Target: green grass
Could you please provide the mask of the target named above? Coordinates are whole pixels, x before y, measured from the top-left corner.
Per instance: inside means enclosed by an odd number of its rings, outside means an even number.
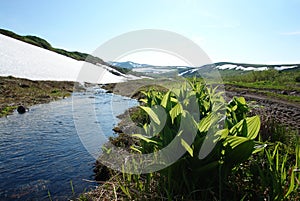
[[[288,93],[293,92],[300,93],[300,84],[299,80],[300,74],[300,69],[295,69],[297,70],[293,70],[279,71],[273,70],[248,72],[241,75],[230,76],[230,75],[223,77],[223,80],[229,90],[240,91],[247,91],[255,94],[255,93],[276,99],[283,100],[295,103],[300,103],[300,96],[294,95]],[[286,95],[281,92],[286,91],[288,94]]]
[[[285,82],[281,83],[268,81],[259,81],[253,82],[235,81],[225,81],[225,84],[233,85],[238,86],[249,88],[270,90],[274,89],[275,90],[283,90],[296,91],[300,91],[300,87],[294,82]]]
[[[300,96],[296,96],[286,95],[276,93],[268,92],[261,92],[263,93],[267,96],[273,98],[280,99],[278,100],[283,100],[295,103],[300,103]]]
[[[289,90],[293,90],[300,91],[300,83],[298,79],[299,79],[300,75],[300,71],[299,69],[297,70],[279,71],[275,70],[257,71],[248,72],[242,75],[228,76],[224,76],[222,77],[225,83],[227,83],[245,87],[248,87],[260,89],[266,89]]]
[[[233,90],[237,92],[244,92],[245,90],[250,93],[262,95],[280,100],[284,100],[293,103],[300,103],[300,96],[288,95],[281,94],[281,91],[274,91],[274,92],[271,90],[279,90],[277,89],[279,88],[275,89],[275,87],[271,87],[268,89],[272,91],[265,90],[267,89],[265,88],[260,88],[251,86],[251,82],[248,86],[247,82],[246,84],[242,83],[241,85],[237,84],[233,85],[231,84],[227,84],[227,89],[230,90],[228,91]],[[284,89],[283,91],[285,91]],[[243,88],[240,88],[241,87]]]
[[[0,109],[0,117],[6,116],[12,113],[17,107],[18,106],[8,106],[4,107],[1,111]]]

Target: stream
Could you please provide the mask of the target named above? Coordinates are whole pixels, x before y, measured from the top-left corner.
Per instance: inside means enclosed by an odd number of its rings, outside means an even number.
[[[96,158],[83,146],[90,143],[97,152],[92,154],[101,154],[101,145],[106,142],[109,137],[114,135],[112,129],[119,121],[116,116],[123,113],[128,108],[138,105],[137,101],[129,98],[107,93],[101,89],[96,87],[84,92],[77,92],[73,93],[73,97],[68,98],[46,104],[32,106],[28,112],[22,115],[15,113],[5,118],[0,118],[0,200],[65,200],[73,198],[83,192],[95,187],[97,184],[89,180],[93,180],[93,166]],[[76,111],[76,118],[81,114],[89,124],[85,129],[85,133],[92,133],[91,137],[85,139],[84,144],[77,132],[74,122],[74,102],[79,110]],[[95,133],[95,128],[101,128],[101,135],[98,139],[99,134]],[[96,117],[96,120],[87,118],[90,115]],[[91,128],[94,123],[95,127]]]

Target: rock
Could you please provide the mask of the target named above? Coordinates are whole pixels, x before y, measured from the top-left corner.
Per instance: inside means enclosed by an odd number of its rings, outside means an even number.
[[[24,114],[26,112],[26,108],[24,106],[20,105],[19,107],[18,105],[17,112],[20,114]]]
[[[122,130],[118,127],[114,127],[112,130],[116,133],[122,133]]]
[[[112,176],[112,170],[110,169],[106,166],[102,164],[97,160],[95,164],[95,167],[93,171],[94,171],[95,175],[95,180],[98,181],[105,181],[109,180]]]
[[[37,98],[44,99],[50,99],[52,97],[49,95],[39,95],[41,96],[37,96]]]
[[[284,95],[288,95],[288,92],[284,90],[280,93]]]
[[[30,88],[30,86],[26,84],[23,83],[19,83],[19,86],[22,88]]]

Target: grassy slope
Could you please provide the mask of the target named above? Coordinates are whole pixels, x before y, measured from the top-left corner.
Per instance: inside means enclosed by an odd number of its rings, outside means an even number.
[[[223,80],[226,84],[236,88],[247,88],[251,92],[263,94],[270,97],[288,101],[296,103],[300,103],[300,99],[299,95],[300,91],[300,81],[299,83],[300,75],[300,69],[296,69],[292,70],[288,70],[282,71],[271,70],[256,72],[257,71],[248,72],[244,74],[240,75],[231,75],[223,76]],[[284,90],[287,94],[283,94]]]
[[[216,66],[220,66],[226,64],[230,64],[239,66],[248,67],[256,67],[254,68],[265,67],[272,68],[284,66],[295,66],[300,67],[300,64],[276,64],[272,65],[268,64],[254,64],[242,63],[226,62],[218,62],[214,64]]]

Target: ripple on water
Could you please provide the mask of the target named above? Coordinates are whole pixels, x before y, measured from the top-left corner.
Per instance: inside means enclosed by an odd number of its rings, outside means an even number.
[[[46,104],[33,106],[28,113],[21,115],[15,113],[7,118],[0,118],[0,200],[49,200],[48,195],[48,189],[53,200],[65,200],[72,195],[70,181],[72,181],[76,194],[95,186],[91,184],[83,181],[83,179],[93,179],[93,168],[94,158],[90,155],[82,144],[77,134],[74,123],[72,108],[72,98],[70,98]],[[137,105],[137,101],[110,94],[105,94],[102,90],[94,89],[85,94],[75,93],[77,103],[82,109],[82,113],[86,112],[85,107],[94,107],[94,112],[96,115],[97,119],[94,123],[95,126],[100,124],[102,129],[107,137],[113,134],[111,129],[118,121],[115,117],[129,107]],[[91,134],[88,139],[93,143],[95,143],[97,135]],[[89,118],[95,114],[83,114]],[[95,98],[93,99],[88,98],[92,94]],[[90,128],[86,128],[87,133]]]

